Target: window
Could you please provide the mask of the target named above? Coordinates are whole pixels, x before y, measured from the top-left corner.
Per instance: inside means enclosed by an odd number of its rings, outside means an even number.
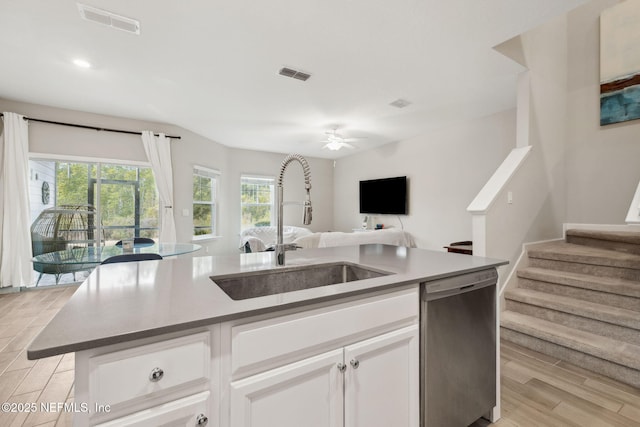
[[[157,239],[159,234],[159,201],[152,171],[149,167],[130,165],[43,159],[33,159],[29,161],[30,171],[31,222],[45,209],[63,206],[83,206],[88,205],[97,209],[97,219],[100,225],[103,243],[108,245],[124,238],[143,237]]]
[[[127,238],[142,237],[151,238],[157,241],[159,233],[159,200],[152,169],[147,167],[111,164],[102,164],[98,165],[89,165],[89,185],[88,190],[89,200],[97,200],[99,192],[101,217],[105,236],[108,242],[114,242]]]
[[[216,215],[217,181],[220,172],[211,169],[195,166],[193,174],[193,215],[194,237],[210,237],[216,235]]]
[[[247,176],[241,176],[241,231],[253,227],[273,225],[274,219],[274,215],[275,195],[274,191],[275,185],[275,178],[271,177]]]

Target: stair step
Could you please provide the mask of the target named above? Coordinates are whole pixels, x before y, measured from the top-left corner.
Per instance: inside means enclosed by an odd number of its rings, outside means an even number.
[[[575,364],[640,388],[640,232],[571,229],[566,231],[566,241],[554,241],[531,246],[527,251],[529,266],[518,271],[518,288],[508,290],[504,293],[506,309],[501,315],[501,329],[503,339]]]
[[[564,296],[625,309],[640,312],[640,282],[630,281],[616,278],[600,277],[555,270],[549,270],[532,267],[517,270],[518,288],[528,289],[551,294]]]
[[[595,248],[558,241],[546,243],[530,248],[528,252],[529,257],[570,262],[608,266],[640,270],[640,255],[620,253],[600,248]]]
[[[615,277],[635,281],[640,281],[640,255],[619,252],[563,242],[548,242],[528,249],[527,254],[530,262],[530,266],[534,267],[607,277]]]
[[[566,241],[571,243],[596,247],[606,249],[629,253],[640,254],[640,232],[622,231],[609,231],[593,230],[571,229],[566,231]]]
[[[598,335],[585,331],[578,330],[541,319],[509,311],[504,311],[501,316],[501,327],[506,328],[583,353],[636,370],[640,370],[640,346]]]
[[[640,345],[640,312],[579,300],[573,298],[525,289],[515,289],[505,292],[506,309],[512,311],[546,320],[554,323],[608,337],[618,340]]]
[[[622,342],[609,338],[570,328],[540,319],[516,313],[506,311],[501,314],[501,338],[538,352],[557,358],[628,384],[640,389],[640,346]]]
[[[640,282],[618,278],[600,277],[585,274],[545,269],[532,267],[518,269],[517,274],[519,278],[527,279],[555,284],[580,288],[612,294],[640,298]],[[638,303],[640,309],[640,300]]]
[[[532,290],[516,288],[505,292],[505,298],[525,303],[568,313],[630,328],[640,330],[640,317],[639,312],[586,301],[577,300],[573,298],[545,293]]]

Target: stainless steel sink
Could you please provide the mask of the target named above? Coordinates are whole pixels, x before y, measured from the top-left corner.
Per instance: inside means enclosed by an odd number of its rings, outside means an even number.
[[[299,266],[291,266],[277,269],[227,275],[211,276],[212,281],[216,284],[230,297],[235,300],[240,300],[300,290],[385,276],[392,273],[355,264],[342,262],[319,264]]]

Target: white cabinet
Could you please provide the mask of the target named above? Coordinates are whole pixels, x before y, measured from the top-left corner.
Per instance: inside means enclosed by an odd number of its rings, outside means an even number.
[[[240,380],[231,383],[231,425],[237,427],[341,427],[343,420],[343,378],[338,366],[343,363],[343,350],[339,349],[316,356]]]
[[[90,399],[89,404],[91,408],[108,405],[114,410],[121,406],[138,399],[152,397],[195,384],[207,382],[210,375],[210,346],[208,333],[202,333],[96,356],[89,359],[90,379],[89,377]]]
[[[90,411],[74,414],[74,426],[154,426],[158,425],[224,427],[419,427],[419,291],[417,284],[300,307],[249,318],[243,318],[206,327],[76,352],[75,402],[88,404]]]
[[[419,387],[418,324],[405,328],[264,372],[231,383],[230,425],[236,427],[390,427],[417,427],[419,423]]]
[[[419,427],[419,333],[418,324],[345,347],[344,351],[345,369],[345,427]]]
[[[228,400],[222,402],[221,427],[418,427],[420,415],[419,392],[419,299],[417,285],[372,296],[277,316],[272,315],[226,323],[221,326],[222,347],[222,383],[228,382]]]
[[[206,426],[211,425],[207,415],[210,409],[210,404],[209,400],[210,392],[206,391],[198,394],[164,404],[101,424],[95,427],[137,427],[156,426],[189,427]]]
[[[184,332],[184,336],[173,334],[93,349],[76,353],[75,401],[86,405],[87,411],[75,413],[73,418],[74,426],[150,426],[155,425],[192,426],[218,427],[216,403],[219,389],[217,358],[211,350],[211,343],[219,340],[219,326],[212,326],[207,329]]]

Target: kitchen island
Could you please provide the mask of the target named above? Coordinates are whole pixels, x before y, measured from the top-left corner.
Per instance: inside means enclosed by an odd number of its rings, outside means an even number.
[[[106,265],[97,268],[29,347],[27,356],[31,359],[76,351],[75,403],[85,403],[88,409],[74,414],[75,425],[151,425],[162,420],[184,421],[186,425],[237,426],[300,425],[300,417],[306,417],[306,425],[339,425],[352,418],[362,425],[366,413],[384,423],[384,414],[398,414],[395,425],[417,426],[419,421],[418,340],[420,285],[461,274],[494,269],[505,261],[384,245],[359,246],[301,250],[287,253],[287,268],[312,264],[346,263],[391,273],[377,277],[245,299],[233,299],[209,278],[275,269],[273,252],[216,257],[203,257]],[[395,361],[399,365],[392,375],[365,376],[367,366],[387,366]],[[365,402],[382,411],[361,408]],[[388,391],[398,389],[397,398]],[[145,384],[137,384],[139,375]]]

